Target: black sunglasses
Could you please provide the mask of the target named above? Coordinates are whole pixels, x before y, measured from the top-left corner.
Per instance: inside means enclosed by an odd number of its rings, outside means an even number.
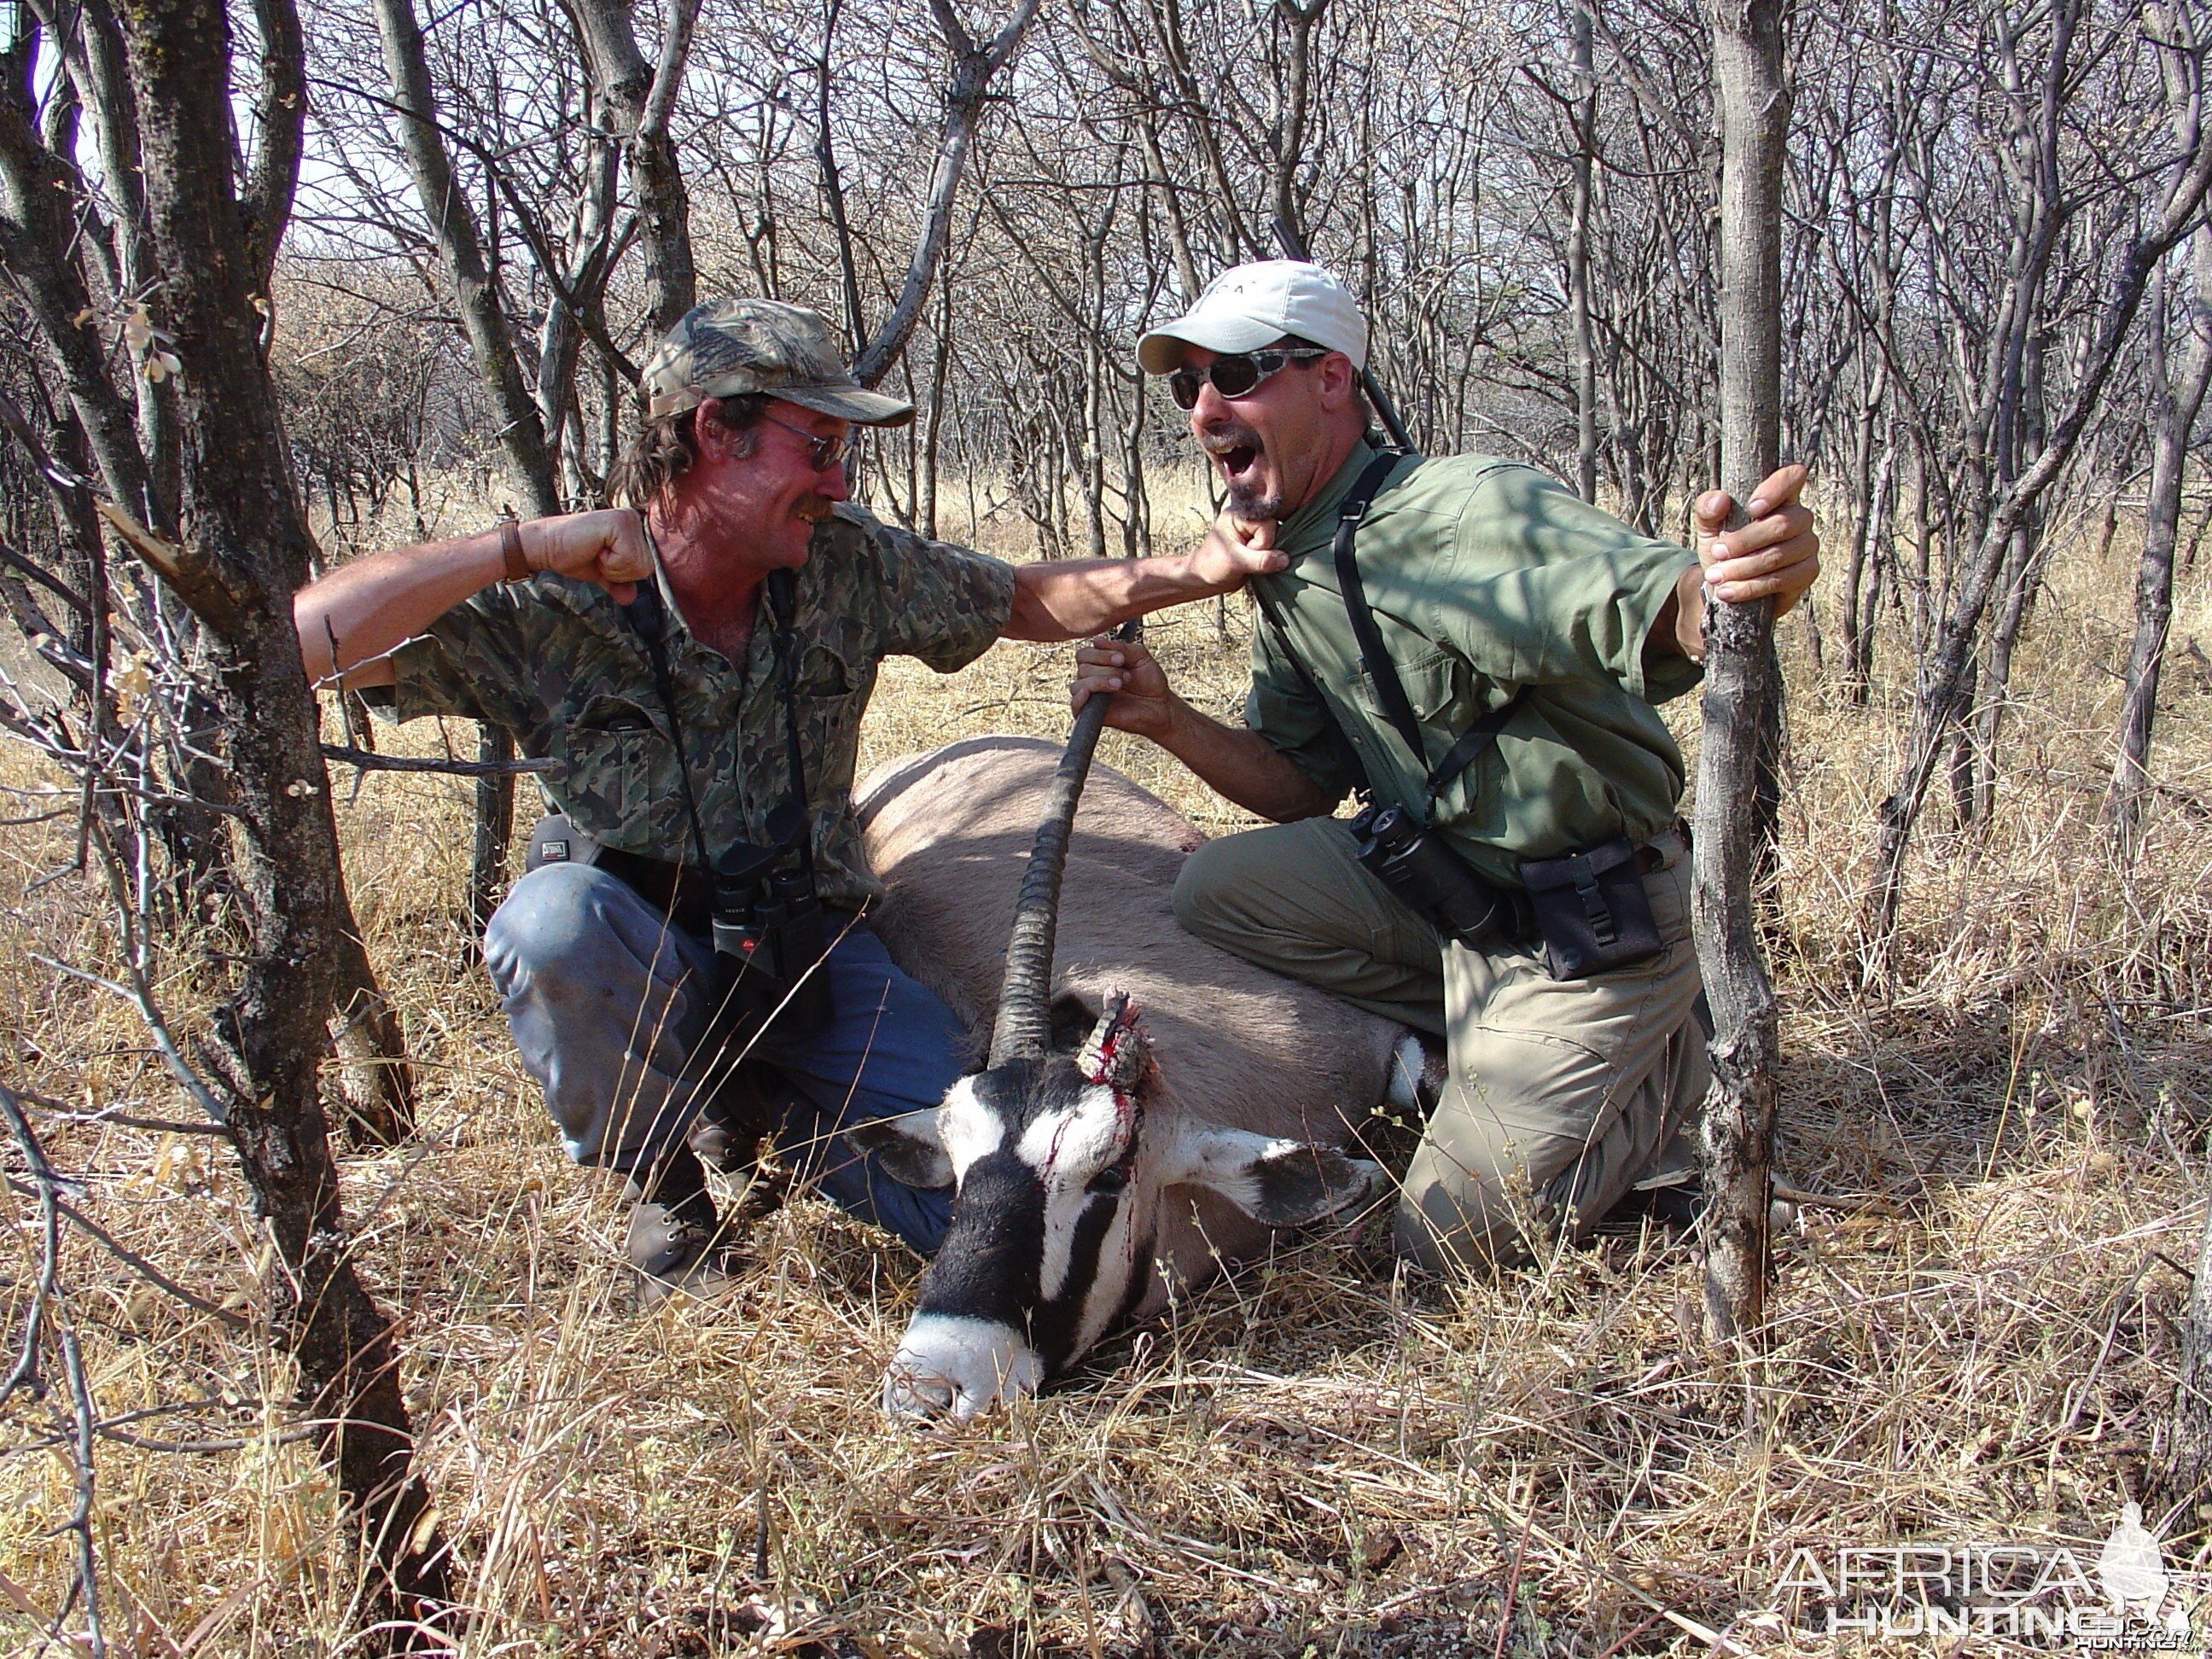
[[[1316,358],[1329,355],[1326,348],[1284,348],[1218,356],[1200,372],[1184,368],[1175,370],[1167,378],[1171,398],[1178,407],[1188,411],[1196,406],[1202,384],[1210,383],[1224,398],[1235,399],[1247,395],[1293,360]]]
[[[850,449],[850,432],[827,436],[820,436],[804,428],[763,413],[757,418],[802,437],[808,443],[811,465],[817,473],[827,471],[845,459]]]

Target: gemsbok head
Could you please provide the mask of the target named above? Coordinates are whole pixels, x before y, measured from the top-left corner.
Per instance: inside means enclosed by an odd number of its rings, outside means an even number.
[[[1343,1040],[1346,1054],[1266,1098],[1268,1066],[1291,1077],[1274,1048],[1259,1042],[1246,1066],[1263,1085],[1258,1114],[1283,1120],[1283,1134],[1214,1120],[1164,1072],[1133,998],[1108,988],[1091,1009],[1077,995],[1052,994],[1062,874],[1103,703],[1087,706],[1053,775],[1014,912],[986,1067],[957,1082],[937,1110],[883,1121],[855,1133],[900,1180],[957,1188],[947,1236],[921,1283],[917,1305],[883,1382],[883,1405],[896,1416],[969,1418],[1009,1397],[1032,1392],[1093,1346],[1119,1321],[1163,1302],[1169,1276],[1194,1283],[1240,1243],[1194,1220],[1209,1194],[1224,1200],[1260,1233],[1314,1223],[1367,1200],[1380,1170],[1307,1133],[1309,1121],[1323,1120],[1338,1138],[1382,1096],[1396,1028],[1353,1010],[1312,1008],[1321,1041]],[[1157,940],[1196,1005],[1218,997],[1229,1017],[1298,988],[1176,931],[1168,902],[1174,863],[1164,864],[1164,884],[1133,858],[1103,856],[1080,867],[1130,889],[1092,896],[1128,921],[1128,949]],[[941,751],[976,782],[1002,783],[1011,758],[1036,762],[1037,745],[1011,738]],[[1194,1071],[1238,1066],[1237,1033],[1222,1032],[1223,1052],[1194,1062]],[[1158,993],[1164,977],[1158,963],[1131,962],[1128,972]],[[1207,1024],[1196,1006],[1177,1021],[1182,1048]],[[1365,1094],[1364,1099],[1327,1098],[1334,1080]],[[884,874],[896,902],[902,874],[895,859]],[[990,793],[970,787],[962,797],[972,812]],[[902,792],[932,781],[908,769]],[[1174,817],[1118,777],[1114,784]],[[1292,1024],[1307,1003],[1291,994]]]

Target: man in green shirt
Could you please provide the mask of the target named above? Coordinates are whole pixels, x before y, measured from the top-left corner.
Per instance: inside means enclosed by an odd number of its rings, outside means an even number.
[[[850,800],[861,720],[884,657],[906,654],[951,672],[1001,638],[1065,641],[1158,606],[1224,592],[1281,557],[1218,536],[1189,556],[1008,564],[884,524],[849,501],[843,459],[854,425],[903,425],[912,405],[856,385],[818,314],[776,301],[725,298],[699,305],[660,341],[643,368],[648,411],[615,473],[623,507],[557,516],[354,561],[301,592],[295,616],[308,672],[382,702],[401,719],[448,713],[507,727],[524,754],[554,763],[538,780],[565,824],[534,838],[533,862],[486,927],[483,954],[525,1067],[538,1082],[571,1158],[632,1178],[629,1254],[653,1294],[714,1285],[715,1210],[690,1138],[731,1064],[715,1017],[722,968],[709,935],[710,870],[735,849],[777,844],[786,829],[826,922],[827,954],[804,964],[830,988],[826,1024],[776,1017],[746,1052],[775,1068],[784,1091],[775,1137],[836,1202],[930,1252],[944,1233],[951,1192],[907,1188],[848,1148],[840,1132],[855,1121],[934,1107],[962,1070],[963,1031],[940,1000],[898,969],[857,913],[880,890],[865,860]]]
[[[1139,343],[1142,368],[1165,375],[1228,492],[1218,533],[1288,555],[1287,568],[1253,580],[1260,612],[1243,731],[1210,720],[1178,698],[1143,647],[1097,641],[1079,652],[1074,699],[1111,693],[1109,723],[1158,741],[1218,792],[1278,826],[1220,839],[1192,855],[1175,895],[1186,928],[1251,959],[1444,1039],[1448,1067],[1398,1206],[1398,1247],[1431,1269],[1517,1254],[1553,1235],[1579,1236],[1636,1188],[1672,1184],[1692,1170],[1678,1133],[1702,1098],[1707,1078],[1684,842],[1674,824],[1685,781],[1682,758],[1653,705],[1691,689],[1701,677],[1703,584],[1731,602],[1769,595],[1785,611],[1817,574],[1817,538],[1799,497],[1804,470],[1786,467],[1761,486],[1744,528],[1721,535],[1731,503],[1717,491],[1698,501],[1699,555],[1642,536],[1529,466],[1488,457],[1401,458],[1382,475],[1353,542],[1367,602],[1421,739],[1414,754],[1363,661],[1331,553],[1342,503],[1376,458],[1359,386],[1367,331],[1353,299],[1326,270],[1273,260],[1225,271],[1187,314]],[[1353,826],[1328,814],[1356,785],[1426,821],[1466,867],[1510,896],[1528,862],[1562,858],[1624,839],[1634,851],[1662,948],[1644,960],[1568,980],[1552,976],[1540,940],[1522,924],[1472,945],[1446,937],[1356,859]],[[1462,733],[1496,715],[1498,733],[1455,776],[1430,780]]]

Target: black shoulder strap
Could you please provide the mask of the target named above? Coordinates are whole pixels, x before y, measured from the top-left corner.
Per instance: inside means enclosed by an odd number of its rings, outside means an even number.
[[[807,796],[796,696],[798,645],[795,631],[796,594],[794,573],[786,568],[770,571],[763,584],[771,621],[775,629],[782,698],[786,716],[788,763],[792,795],[799,808],[802,824],[799,835],[800,860],[811,879],[813,876],[812,827],[807,810]]]
[[[1354,552],[1355,535],[1378,489],[1401,456],[1387,451],[1368,464],[1340,504],[1332,551],[1340,587],[1352,623],[1363,667],[1373,684],[1385,714],[1419,763],[1426,763],[1419,723],[1389,658],[1366,599]]]
[[[1427,761],[1419,725],[1368,605],[1355,554],[1355,537],[1376,493],[1401,456],[1388,451],[1370,461],[1341,502],[1333,549],[1335,571],[1364,669],[1386,714],[1419,765]],[[1473,723],[1427,775],[1425,819],[1432,814],[1441,790],[1493,741],[1519,708],[1526,687],[1517,689],[1505,704]]]
[[[678,713],[677,693],[665,643],[666,621],[658,587],[653,581],[639,582],[634,599],[628,605],[619,607],[647,650],[659,696],[669,724],[671,739],[676,754],[683,796],[700,869],[709,872],[713,867],[692,784],[682,726]]]
[[[1517,711],[1526,694],[1526,686],[1519,687],[1504,704],[1472,723],[1429,775],[1426,783],[1427,800],[1424,817],[1431,817],[1443,788],[1468,766],[1498,735]]]

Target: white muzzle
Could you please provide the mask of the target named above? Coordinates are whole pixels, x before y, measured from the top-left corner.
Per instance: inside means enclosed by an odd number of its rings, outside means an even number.
[[[894,1417],[915,1419],[949,1418],[963,1423],[1006,1401],[1036,1393],[1045,1376],[1042,1361],[1017,1330],[996,1322],[951,1315],[921,1314],[912,1321],[887,1370],[881,1395],[884,1411]]]

